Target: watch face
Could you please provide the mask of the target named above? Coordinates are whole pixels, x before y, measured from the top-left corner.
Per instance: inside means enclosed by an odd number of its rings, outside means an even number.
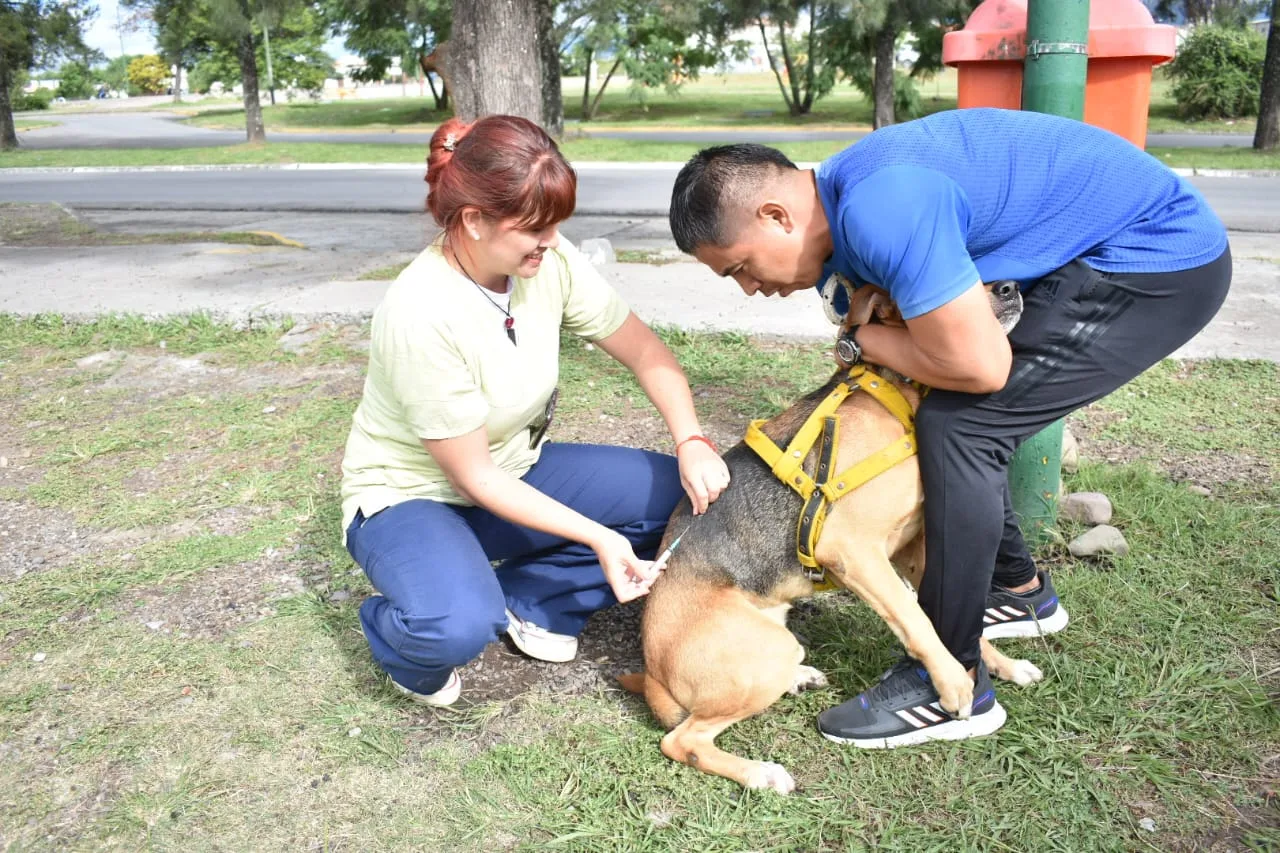
[[[837,340],[836,347],[838,357],[844,362],[851,365],[856,363],[861,354],[860,349],[854,341],[849,337],[841,337]]]

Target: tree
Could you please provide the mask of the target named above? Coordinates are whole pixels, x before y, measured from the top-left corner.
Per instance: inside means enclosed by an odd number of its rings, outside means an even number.
[[[1148,4],[1154,16],[1157,20],[1196,25],[1207,25],[1212,24],[1231,27],[1242,27],[1266,6],[1265,0],[1156,0]]]
[[[97,11],[87,0],[0,0],[0,150],[16,148],[18,144],[12,113],[10,94],[18,75],[37,67],[50,66],[60,57],[77,58],[87,62],[100,57],[99,53],[87,47],[83,39],[84,29]]]
[[[63,64],[58,73],[59,84],[56,95],[69,100],[79,100],[89,98],[93,91],[92,76],[88,64],[81,60],[74,60]]]
[[[824,34],[830,60],[873,104],[873,127],[879,128],[913,116],[918,109],[919,98],[912,80],[929,77],[941,70],[941,43],[943,32],[963,25],[969,14],[978,4],[977,0],[854,0],[842,16],[828,27]],[[897,46],[907,31],[916,34],[918,55],[909,76],[895,68]]]
[[[1202,26],[1194,29],[1179,48],[1176,58],[1169,66],[1169,75],[1176,81],[1172,91],[1181,116],[1197,119],[1206,118],[1235,118],[1253,114],[1260,105],[1260,90],[1265,60],[1265,40],[1253,30],[1216,26]]]
[[[266,141],[259,94],[258,43],[256,28],[260,28],[262,22],[282,19],[294,4],[293,0],[256,0],[251,4],[250,0],[206,0],[209,4],[210,39],[215,43],[234,50],[239,64],[246,123],[246,139],[252,143]]]
[[[547,127],[549,118],[543,114],[543,61],[540,41],[539,0],[456,0],[453,4],[452,27],[448,58],[449,76],[456,114],[464,120],[471,121],[486,115],[501,113],[521,116]],[[559,117],[552,116],[550,124],[554,126]]]
[[[1269,31],[1267,41],[1257,123],[1253,145],[1258,150],[1275,149],[1280,143],[1280,0],[1272,0]]]
[[[792,115],[809,114],[814,102],[828,93],[834,86],[836,69],[827,59],[826,43],[820,36],[821,32],[835,17],[837,4],[833,0],[802,2],[791,0],[726,0],[725,17],[734,27],[755,26],[759,30],[770,68],[773,72],[784,101]],[[770,45],[769,29],[776,29],[776,38]],[[805,31],[801,31],[802,10],[807,24]]]
[[[145,95],[153,95],[163,93],[169,77],[169,72],[168,68],[158,55],[143,55],[132,60],[129,64],[127,73],[129,83]]]
[[[424,60],[449,39],[452,21],[452,8],[449,0],[326,0],[324,9],[334,35],[344,37],[346,46],[365,61],[365,68],[355,73],[356,79],[381,80],[397,58],[403,70],[424,66]],[[446,85],[438,92],[428,71],[427,76],[437,110],[447,109],[449,96]]]
[[[592,119],[614,74],[621,68],[632,82],[632,95],[642,99],[646,91],[659,87],[675,92],[686,80],[697,78],[702,70],[720,64],[737,45],[729,42],[727,21],[717,8],[700,0],[649,0],[645,2],[627,2],[623,0],[572,0],[560,8],[561,23],[554,35],[562,57],[566,54],[586,72],[581,113],[584,121]],[[590,70],[599,56],[607,56],[608,70],[593,99]]]

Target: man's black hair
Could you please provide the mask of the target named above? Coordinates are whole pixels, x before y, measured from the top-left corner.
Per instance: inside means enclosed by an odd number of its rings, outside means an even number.
[[[677,245],[682,252],[691,254],[701,245],[720,246],[729,245],[735,235],[729,232],[735,205],[747,204],[754,200],[755,191],[781,171],[798,168],[784,155],[775,149],[757,144],[736,144],[706,148],[696,154],[681,170],[675,182],[669,213],[669,224]]]

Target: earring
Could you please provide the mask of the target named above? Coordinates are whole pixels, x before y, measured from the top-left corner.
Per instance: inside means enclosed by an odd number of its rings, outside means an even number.
[[[479,236],[478,233],[473,231],[471,234],[474,240],[479,240]]]

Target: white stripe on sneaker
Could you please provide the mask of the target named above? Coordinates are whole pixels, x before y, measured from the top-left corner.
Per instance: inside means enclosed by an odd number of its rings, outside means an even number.
[[[930,706],[919,706],[912,709],[916,714],[922,717],[931,723],[938,723],[946,718],[941,716],[933,711]]]
[[[922,728],[927,724],[918,718],[909,711],[912,709],[904,709],[896,712],[896,715],[901,719],[916,728]]]
[[[1000,609],[1014,618],[1023,618],[1027,615],[1025,610],[1020,610],[1011,606],[1005,605]]]
[[[1010,617],[999,609],[997,608],[988,608],[985,612],[984,620],[989,623],[1009,621]]]

